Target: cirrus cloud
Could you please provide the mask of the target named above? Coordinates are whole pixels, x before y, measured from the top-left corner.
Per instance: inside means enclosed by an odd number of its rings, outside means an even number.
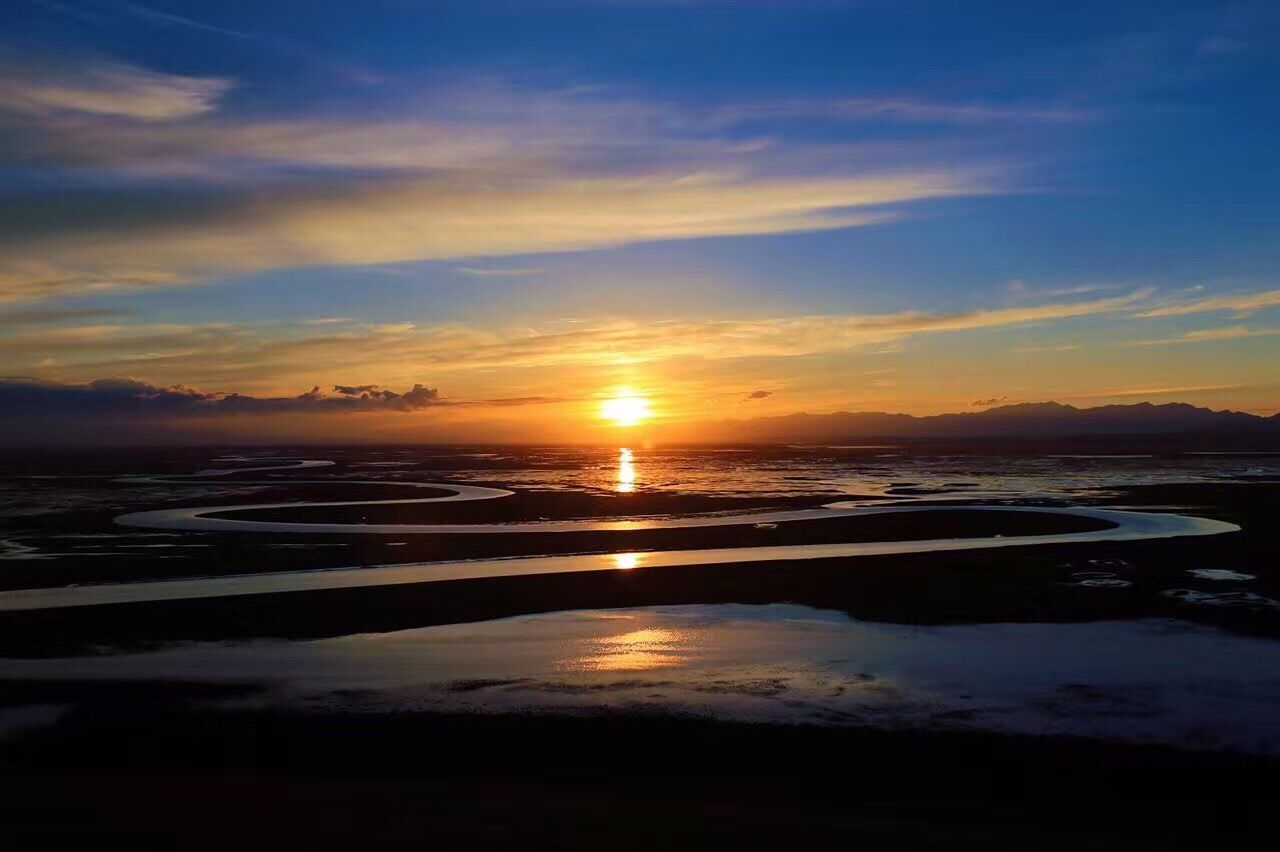
[[[1220,311],[1230,311],[1239,317],[1271,307],[1280,306],[1280,289],[1256,292],[1233,294],[1165,305],[1144,311],[1134,315],[1141,318],[1154,318],[1189,315]]]
[[[0,110],[28,114],[83,114],[148,121],[167,121],[192,117],[211,111],[220,99],[235,83],[229,78],[197,77],[159,72],[120,62],[100,62],[72,65],[35,61],[25,58],[20,61],[10,59],[0,65]]]
[[[290,266],[380,264],[406,261],[585,250],[656,241],[824,230],[884,223],[900,215],[895,206],[916,201],[990,192],[983,176],[968,173],[920,171],[859,177],[762,177],[719,173],[647,175],[642,177],[567,176],[499,182],[449,178],[330,184],[280,190],[267,196],[213,193],[203,198],[181,193],[147,194],[124,219],[111,196],[67,194],[43,208],[19,197],[0,203],[0,299],[29,299],[184,280]]]
[[[913,311],[882,314],[838,314],[764,317],[748,319],[601,320],[513,330],[456,323],[408,324],[333,323],[317,327],[300,321],[295,327],[161,324],[96,324],[0,336],[0,354],[24,372],[65,381],[81,381],[95,375],[144,372],[154,381],[262,387],[263,376],[269,372],[274,382],[305,381],[318,370],[365,375],[395,382],[413,381],[404,365],[452,377],[463,371],[564,366],[596,367],[625,359],[630,363],[652,363],[684,358],[717,361],[748,358],[786,358],[844,352],[901,341],[914,336],[966,332],[1064,320],[1126,311],[1151,294],[1145,289],[1121,296],[1081,301],[939,313]],[[355,397],[380,389],[373,385],[338,385],[336,393]]]
[[[591,250],[658,241],[803,232],[873,225],[902,218],[914,203],[1010,191],[1009,170],[973,155],[964,160],[910,140],[880,145],[817,146],[801,140],[743,141],[740,125],[755,113],[655,102],[579,86],[524,88],[484,81],[436,80],[410,102],[384,103],[358,115],[298,109],[267,116],[219,109],[232,80],[167,74],[122,63],[31,60],[0,80],[0,167],[58,177],[64,186],[57,194],[21,181],[0,195],[0,300],[30,300],[107,291],[162,287],[241,273],[303,266],[384,264],[422,260],[457,260],[463,276],[513,277],[536,273],[536,266],[503,267],[484,260],[524,254]]]

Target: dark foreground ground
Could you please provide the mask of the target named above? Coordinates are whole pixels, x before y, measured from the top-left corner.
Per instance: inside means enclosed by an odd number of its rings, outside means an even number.
[[[101,696],[52,730],[20,740],[3,751],[5,790],[0,805],[5,834],[13,849],[309,850],[362,848],[577,849],[761,848],[822,843],[857,849],[1270,850],[1279,839],[1273,799],[1279,768],[1274,760],[1060,739],[737,725],[682,719],[435,716],[302,716],[186,710],[171,687],[161,697],[136,687],[128,695]]]

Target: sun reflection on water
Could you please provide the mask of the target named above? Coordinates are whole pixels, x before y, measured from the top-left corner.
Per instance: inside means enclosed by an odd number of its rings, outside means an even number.
[[[629,493],[635,491],[636,473],[634,465],[632,449],[622,447],[619,451],[618,469],[615,490],[620,493]]]
[[[683,665],[688,659],[689,639],[682,631],[659,628],[643,628],[626,633],[598,639],[589,643],[589,649],[584,655],[562,662],[559,667],[574,671],[638,671]]]
[[[615,568],[621,570],[629,570],[638,567],[641,563],[642,554],[638,553],[619,553],[612,556]]]

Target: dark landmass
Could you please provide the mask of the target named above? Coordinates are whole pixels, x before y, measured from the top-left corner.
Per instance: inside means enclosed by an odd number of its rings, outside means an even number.
[[[840,412],[829,414],[798,414],[710,424],[707,432],[731,440],[768,443],[783,441],[832,441],[844,439],[1022,439],[1039,444],[1060,439],[1117,436],[1184,436],[1195,439],[1186,445],[1200,449],[1213,448],[1204,444],[1224,437],[1253,438],[1264,442],[1267,448],[1280,445],[1280,415],[1265,417],[1243,412],[1212,410],[1183,403],[1110,405],[1083,409],[1054,402],[1010,404],[974,412],[925,416],[876,412]]]
[[[1125,745],[1090,740],[959,733],[729,724],[671,717],[600,716],[322,715],[203,709],[191,701],[208,695],[175,684],[166,693],[139,683],[133,692],[98,693],[81,685],[81,703],[57,724],[0,745],[0,777],[9,783],[0,808],[7,839],[18,848],[47,850],[109,848],[202,850],[395,848],[550,849],[760,848],[823,843],[872,850],[994,849],[1137,850],[1273,849],[1277,836],[1273,797],[1280,761],[1270,758]]]
[[[903,441],[926,446],[935,441],[960,442],[971,451],[1006,455],[1051,450],[1084,450],[1095,442],[1107,443],[1124,438],[1128,446],[1143,447],[1148,439],[1169,450],[1280,450],[1280,413],[1268,416],[1229,410],[1214,410],[1185,403],[1111,405],[1083,408],[1047,401],[1002,405],[974,411],[921,416],[884,412],[797,413],[789,415],[680,424],[630,434],[629,440],[652,440],[668,446],[690,445],[687,435],[706,435],[705,441],[722,447],[736,443],[751,446],[795,443],[886,442]],[[93,451],[84,449],[85,435],[58,427],[43,431],[32,426],[0,437],[0,457],[57,447],[75,455]],[[132,441],[127,418],[102,431],[100,441],[117,453],[148,452],[165,445],[165,439],[146,429],[138,428]],[[171,435],[173,452],[199,456],[202,447],[226,446],[218,436]],[[294,439],[286,442],[268,440],[244,449],[251,453],[266,447],[334,446],[331,441],[310,443]],[[487,447],[533,445],[516,441]],[[189,473],[192,467],[174,473]]]

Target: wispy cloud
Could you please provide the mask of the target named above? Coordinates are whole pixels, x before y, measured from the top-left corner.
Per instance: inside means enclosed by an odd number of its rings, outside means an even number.
[[[1067,390],[1053,393],[1052,396],[1059,399],[1098,399],[1136,397],[1148,397],[1238,390],[1248,386],[1240,384],[1215,384],[1213,385],[1178,385],[1121,387]]]
[[[242,39],[254,38],[250,34],[224,27],[213,25],[206,22],[143,5],[130,2],[120,2],[116,4],[122,13],[147,23],[161,27],[178,27]]]
[[[770,103],[693,104],[635,97],[587,86],[522,86],[491,80],[439,79],[427,82],[414,97],[383,104],[366,114],[316,113],[302,108],[285,115],[224,115],[160,127],[64,121],[25,128],[26,146],[37,148],[44,165],[120,169],[143,175],[186,174],[231,178],[251,169],[256,179],[273,169],[359,168],[385,170],[535,167],[584,168],[593,172],[610,163],[634,169],[672,167],[691,169],[723,168],[725,162],[748,163],[767,159],[773,169],[793,155],[797,166],[812,169],[817,159],[883,170],[913,153],[935,148],[912,127],[879,144],[818,145],[787,130],[787,118],[824,121],[861,118],[882,124],[892,116],[965,123],[1028,121],[1037,111],[903,99],[832,99]],[[64,60],[46,64],[56,73],[83,79],[101,62]],[[771,125],[765,138],[747,137],[761,121]],[[956,162],[955,151],[938,150],[933,160]],[[15,65],[16,72],[41,77]]]
[[[1026,353],[1074,351],[1083,348],[1078,344],[1069,344],[1036,345],[1030,346],[1016,347],[1013,351]]]
[[[468,276],[477,277],[508,278],[528,277],[545,273],[547,269],[536,267],[486,267],[464,266],[462,267],[455,267],[455,271]]]
[[[1074,295],[1082,295],[1092,293],[1114,291],[1125,289],[1124,285],[1114,284],[1084,284],[1079,285],[1057,288],[1052,289],[1048,291],[1049,295],[1055,297]]]
[[[234,84],[229,78],[195,77],[157,72],[129,64],[96,62],[80,65],[56,65],[46,62],[21,62],[10,58],[0,65],[0,110],[28,114],[84,114],[149,121],[168,121],[193,117],[213,110],[218,101]]]
[[[914,336],[975,331],[1125,311],[1148,293],[1141,291],[1123,296],[1079,302],[945,313],[839,314],[727,320],[601,321],[538,328],[485,328],[454,323],[340,325],[317,334],[314,326],[282,327],[141,324],[72,326],[38,334],[16,334],[0,339],[0,353],[22,371],[71,382],[118,372],[144,372],[154,382],[192,382],[260,386],[267,374],[275,381],[305,381],[319,370],[331,375],[361,375],[387,382],[408,380],[405,364],[453,378],[465,371],[563,366],[598,368],[624,361],[631,364],[654,363],[693,357],[705,362],[753,358],[785,358],[846,352],[863,347],[879,347]]]
[[[166,74],[130,65],[63,61],[16,63],[0,96],[0,110],[19,116],[0,129],[0,168],[35,169],[66,181],[68,188],[55,196],[17,192],[0,198],[0,301],[179,283],[241,272],[309,265],[347,265],[463,259],[462,275],[503,277],[533,274],[533,267],[503,268],[481,259],[544,252],[581,251],[643,242],[822,230],[884,223],[903,216],[908,203],[1011,191],[1012,172],[991,162],[958,163],[956,155],[923,154],[914,139],[881,147],[875,156],[844,149],[815,157],[804,142],[752,147],[726,128],[730,112],[709,119],[707,110],[613,95],[582,87],[525,89],[493,82],[439,81],[411,103],[383,104],[371,115],[298,112],[265,118],[215,109],[233,81]],[[902,101],[891,108],[899,112],[927,111]]]
[[[187,194],[153,196],[131,222],[120,222],[110,204],[103,204],[99,221],[70,195],[54,203],[68,205],[66,219],[50,215],[47,231],[34,233],[21,220],[32,212],[16,203],[0,207],[0,220],[16,223],[0,244],[0,298],[41,298],[149,281],[167,282],[242,271],[301,265],[360,264],[582,250],[653,241],[824,230],[888,222],[898,214],[889,206],[990,191],[980,175],[920,171],[862,177],[782,178],[724,174],[649,175],[644,177],[556,177],[498,185],[450,178],[394,181],[287,191],[253,201],[235,195],[200,204]]]
[[[76,321],[120,316],[120,311],[106,308],[37,308],[22,310],[0,312],[0,331],[10,331],[28,326],[41,326]]]
[[[1215,328],[1189,331],[1182,335],[1171,337],[1125,341],[1115,344],[1122,346],[1158,346],[1223,341],[1243,338],[1279,335],[1280,329],[1271,328],[1253,329],[1244,326],[1232,326],[1228,327]]]
[[[312,50],[283,37],[216,24],[207,20],[125,0],[93,0],[92,4],[59,0],[33,0],[48,13],[115,34],[123,30],[153,38],[159,37],[171,42],[176,38],[207,36],[229,41],[240,47],[251,47],[270,55],[274,54],[301,63],[343,82],[366,83],[380,82],[380,78],[368,69],[336,61],[332,50]],[[243,11],[232,4],[223,4],[202,11],[217,12],[218,17],[244,20]]]
[[[1144,318],[1150,318],[1189,315],[1219,311],[1231,311],[1238,315],[1246,315],[1267,308],[1280,305],[1280,289],[1259,292],[1228,295],[1170,304],[1143,311],[1134,316]]]
[[[712,111],[711,120],[731,124],[765,120],[820,118],[824,120],[965,124],[981,124],[1023,122],[1061,123],[1082,121],[1096,117],[1096,111],[1074,106],[1030,103],[987,103],[972,101],[944,101],[905,97],[885,96],[824,99],[799,99],[761,102],[729,106]]]

